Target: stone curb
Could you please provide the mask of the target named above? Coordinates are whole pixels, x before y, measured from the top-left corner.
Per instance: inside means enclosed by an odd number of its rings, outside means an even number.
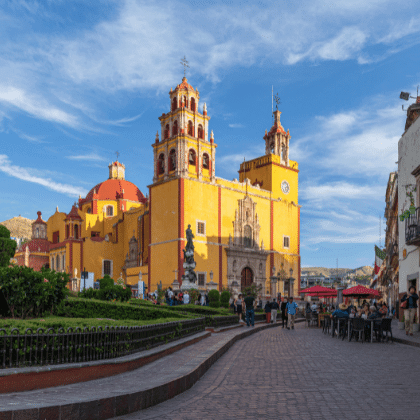
[[[194,369],[185,375],[171,381],[149,389],[129,394],[124,394],[96,400],[77,403],[35,408],[23,410],[0,411],[0,420],[14,420],[18,419],[33,420],[104,420],[118,416],[124,415],[148,408],[161,403],[178,395],[184,392],[193,386],[221,356],[225,353],[239,340],[247,337],[255,333],[269,328],[280,327],[282,323],[263,325],[256,329],[254,328],[248,329],[242,333],[233,337],[215,352]],[[295,323],[304,321],[304,319],[298,319]]]

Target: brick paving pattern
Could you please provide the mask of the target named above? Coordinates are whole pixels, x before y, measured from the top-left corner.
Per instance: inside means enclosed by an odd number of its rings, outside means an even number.
[[[420,352],[418,348],[397,343],[363,343],[332,338],[316,328],[308,328],[301,324],[297,324],[294,331],[276,328],[266,330],[239,341],[211,367],[209,371],[190,389],[179,396],[146,410],[114,418],[114,420],[161,419],[289,419],[297,420],[328,419],[386,419],[420,419],[420,401],[418,397],[420,378],[417,366],[420,359]],[[167,363],[159,368],[166,369]]]

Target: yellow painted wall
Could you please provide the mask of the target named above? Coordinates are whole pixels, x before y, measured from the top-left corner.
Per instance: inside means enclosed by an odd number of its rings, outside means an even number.
[[[53,233],[57,231],[59,231],[59,238],[60,242],[64,240],[65,238],[65,225],[64,221],[66,217],[66,213],[60,212],[56,212],[48,219],[47,224],[47,235],[48,241],[52,242],[53,240]]]

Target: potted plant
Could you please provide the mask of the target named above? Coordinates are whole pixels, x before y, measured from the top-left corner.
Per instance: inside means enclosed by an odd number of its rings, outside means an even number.
[[[398,324],[398,329],[403,330],[405,326],[405,318],[403,315],[402,321],[399,321]]]

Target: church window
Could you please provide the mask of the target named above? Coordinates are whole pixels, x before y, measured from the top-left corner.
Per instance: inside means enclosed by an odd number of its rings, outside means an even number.
[[[165,170],[164,167],[164,154],[160,154],[158,160],[158,174],[163,174]]]
[[[204,133],[203,126],[200,124],[198,127],[198,138],[203,139],[204,139]]]
[[[206,283],[206,274],[204,273],[198,273],[198,286],[201,287],[205,287]]]
[[[112,277],[113,265],[113,261],[111,260],[103,260],[102,274],[103,276],[107,275],[111,277]]]
[[[274,154],[274,148],[275,150],[274,143],[273,141],[270,145],[270,150],[271,154]]]
[[[57,232],[53,232],[53,241],[51,242],[55,243],[59,243],[59,231],[55,231]]]
[[[172,149],[169,154],[169,171],[174,171],[176,168],[176,153],[175,149]]]
[[[185,107],[188,107],[188,103],[187,98],[186,96],[183,96],[183,103]]]
[[[88,207],[86,210],[87,213],[90,214],[91,214],[91,207]]]
[[[75,239],[79,239],[79,227],[76,223],[76,225],[74,225],[74,237]]]
[[[63,254],[62,257],[62,263],[61,265],[63,273],[65,270],[65,254]]]
[[[244,228],[244,246],[247,247],[251,247],[252,245],[252,230],[250,226],[248,225],[247,224]]]
[[[173,124],[172,131],[172,135],[175,136],[178,134],[178,123],[176,119],[175,122]]]
[[[52,256],[51,259],[51,270],[54,270],[54,256]]]
[[[70,236],[70,227],[68,224],[66,227],[66,238],[69,238]]]
[[[206,225],[205,221],[197,221],[197,230],[196,228],[197,235],[205,236],[206,232]]]
[[[286,147],[283,143],[282,148],[282,160],[285,161],[286,161]]]
[[[174,97],[172,103],[172,111],[175,111],[177,108],[177,99],[178,98]]]
[[[290,246],[290,238],[289,236],[285,236],[283,237],[284,241],[284,248],[289,248]]]
[[[60,269],[60,259],[58,254],[56,257],[56,271],[59,271]]]
[[[113,210],[114,210],[113,206],[112,205],[108,205],[106,208],[106,216],[109,217],[113,216],[114,212]]]
[[[169,125],[168,123],[165,127],[164,136],[165,139],[168,139],[169,137],[170,130],[169,129]]]
[[[91,231],[91,237],[99,237],[99,232],[95,231]]]
[[[194,136],[194,133],[193,124],[191,120],[189,120],[188,123],[188,135],[193,136]]]
[[[195,166],[196,166],[196,154],[195,150],[191,149],[189,151],[189,164]]]
[[[37,227],[35,231],[35,237],[38,238],[39,236],[39,228]]]
[[[205,169],[209,169],[209,158],[208,154],[204,153],[203,156],[203,168]]]
[[[195,112],[196,108],[195,107],[195,99],[193,98],[191,98],[190,105],[191,111]]]

